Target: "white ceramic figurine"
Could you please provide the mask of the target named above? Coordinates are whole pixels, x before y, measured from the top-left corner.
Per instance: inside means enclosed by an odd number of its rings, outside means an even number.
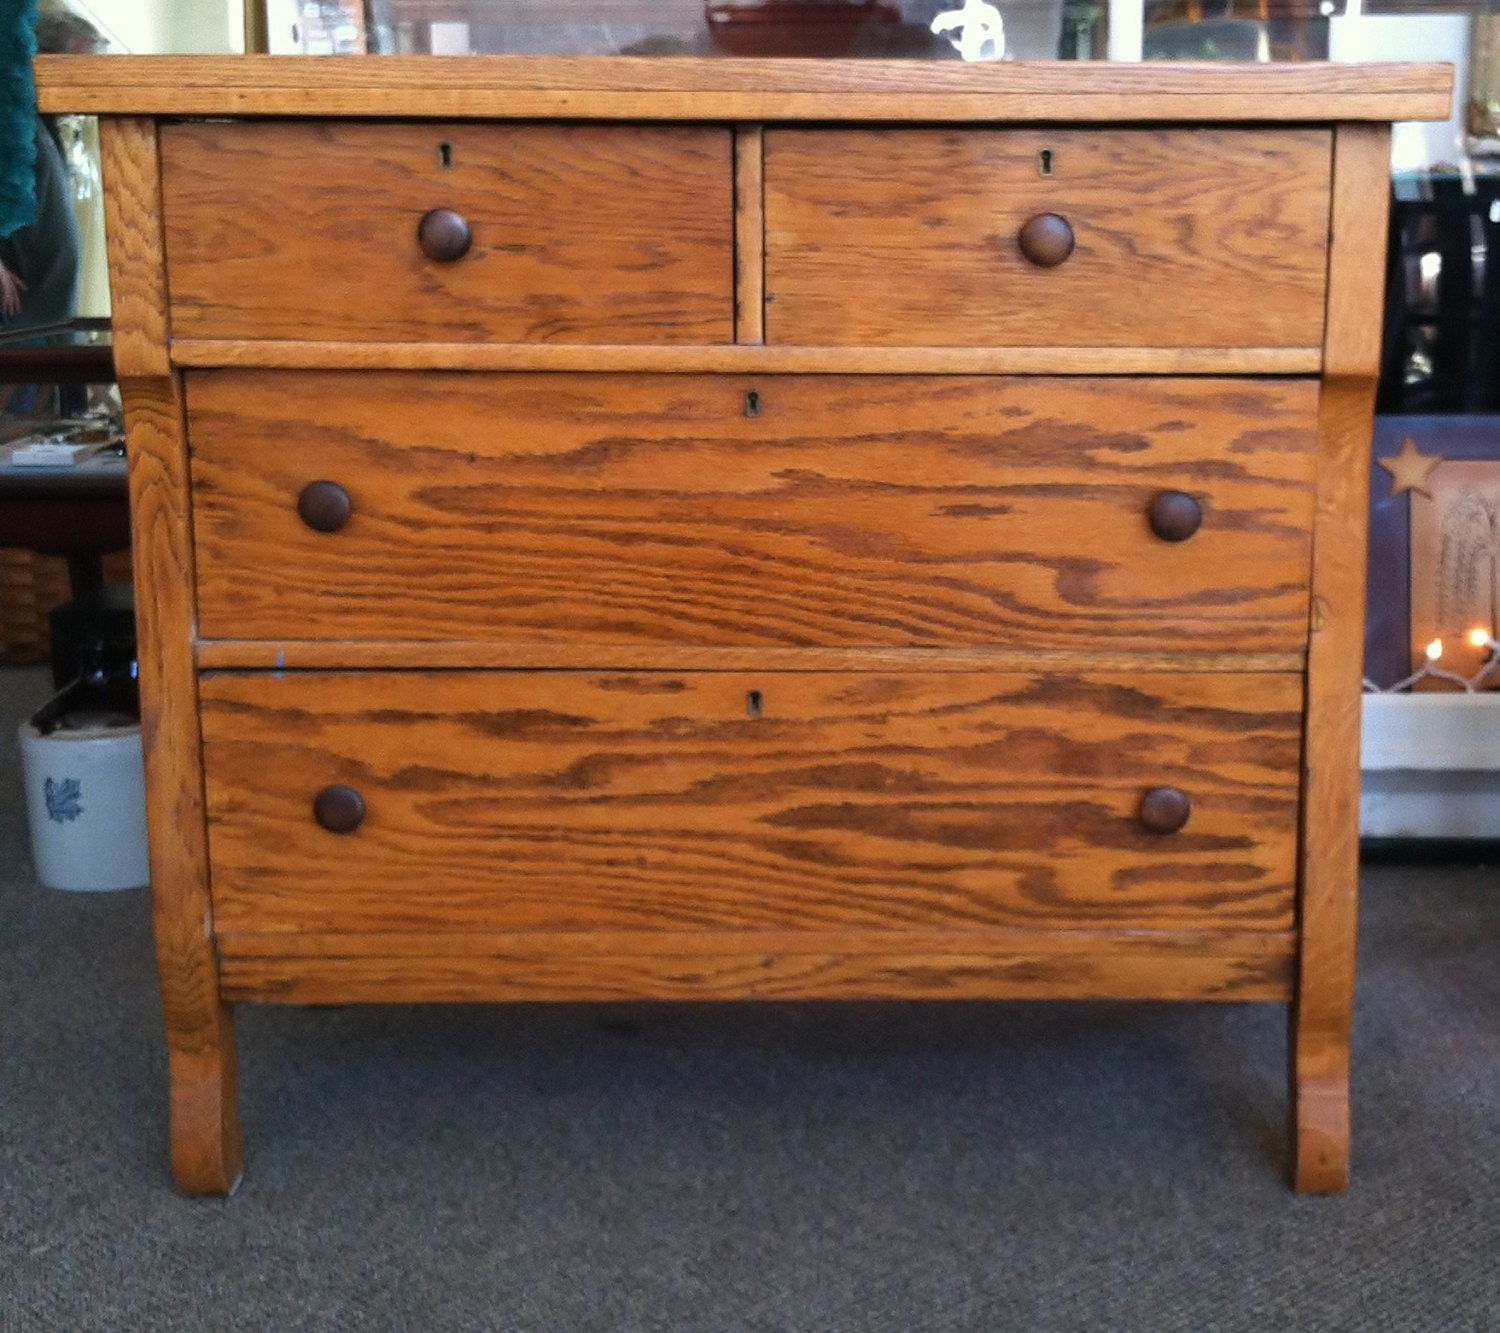
[[[996,7],[985,0],[965,0],[961,9],[940,13],[931,21],[931,31],[938,35],[946,35],[965,61],[998,60],[1004,57],[1005,42],[1002,16]]]

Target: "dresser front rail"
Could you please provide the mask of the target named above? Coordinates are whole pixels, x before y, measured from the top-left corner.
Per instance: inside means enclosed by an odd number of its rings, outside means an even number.
[[[573,934],[221,934],[221,987],[226,1000],[307,1004],[524,1001],[923,1000],[1166,1000],[1287,1001],[1292,998],[1296,942],[1294,932],[902,931],[841,930],[832,932],[714,934],[656,931]]]

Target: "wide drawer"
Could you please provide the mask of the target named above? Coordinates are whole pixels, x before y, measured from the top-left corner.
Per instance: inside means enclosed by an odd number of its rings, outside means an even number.
[[[209,674],[201,686],[215,929],[222,933],[480,931],[955,929],[994,927],[1288,930],[1293,920],[1302,689],[1295,674],[1096,676],[768,673],[343,673]],[[1174,832],[1150,831],[1147,793],[1165,791],[1187,822]]]
[[[830,377],[272,373],[198,373],[188,379],[201,633],[208,638],[449,640],[565,645],[976,646],[1297,651],[1306,643],[1317,385],[1301,381]],[[1181,541],[1159,536],[1152,522],[1173,496],[1202,523]]]
[[[282,123],[164,125],[161,132],[163,206],[173,335],[180,338],[587,343],[716,343],[734,338],[731,137],[726,129],[617,125]],[[459,258],[429,258],[418,238],[422,220],[442,209],[457,215],[431,221],[427,246],[440,256],[459,245],[467,225],[469,245]]]
[[[1319,347],[1322,339],[1332,141],[1325,130],[1149,129],[771,130],[765,136],[767,341],[800,344],[1124,347]],[[1031,223],[1026,244],[1038,261],[1022,253],[1021,233]]]

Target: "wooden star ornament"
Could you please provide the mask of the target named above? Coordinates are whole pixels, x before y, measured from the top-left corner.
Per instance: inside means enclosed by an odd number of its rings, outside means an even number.
[[[1390,473],[1392,478],[1391,493],[1392,497],[1407,492],[1415,492],[1433,498],[1428,484],[1432,471],[1444,460],[1439,456],[1425,456],[1420,453],[1413,438],[1408,436],[1403,439],[1400,451],[1392,458],[1376,460],[1379,465]]]

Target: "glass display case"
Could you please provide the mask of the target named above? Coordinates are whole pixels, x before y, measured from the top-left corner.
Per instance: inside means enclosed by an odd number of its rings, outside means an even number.
[[[1133,43],[1147,59],[1306,60],[1328,57],[1328,21],[1344,12],[1344,0],[1136,0],[1123,9],[1117,0],[842,0],[497,0],[251,0],[258,5],[252,43],[276,53],[337,54],[583,54],[961,58],[957,25],[933,25],[939,15],[963,8],[966,17],[981,16],[1003,40],[985,47],[985,56],[1015,59],[1096,59],[1108,56],[1110,19],[1137,27]]]
[[[561,4],[532,0],[366,0],[370,49],[381,52],[686,55],[959,58],[955,43],[932,31],[932,22],[941,12],[958,8],[957,0],[579,0]],[[1065,8],[1064,0],[1018,0],[996,8],[1003,18],[1005,53],[1016,58],[1057,58]],[[1080,23],[1076,13],[1070,21],[1075,49]],[[1102,21],[1102,4],[1087,7]],[[1092,38],[1083,44],[1092,53]]]

